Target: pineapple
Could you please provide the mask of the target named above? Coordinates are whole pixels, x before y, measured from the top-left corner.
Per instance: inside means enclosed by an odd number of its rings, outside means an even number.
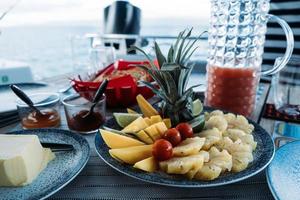
[[[162,170],[169,174],[185,174],[189,172],[190,170],[194,170],[198,171],[203,165],[204,161],[204,158],[202,154],[194,154],[196,155],[192,155],[184,157],[174,157],[168,160],[160,162],[159,165]]]
[[[191,155],[196,154],[198,153],[204,144],[205,142],[205,138],[195,137],[191,138],[188,138],[183,141],[177,146],[173,148],[173,156],[177,156],[179,157]]]
[[[158,44],[154,41],[156,57],[160,68],[159,70],[150,58],[143,50],[133,45],[130,49],[139,51],[145,55],[149,61],[150,66],[142,65],[136,65],[146,71],[153,79],[158,84],[159,88],[155,87],[151,83],[144,81],[139,81],[148,87],[158,96],[162,99],[160,106],[159,105],[162,117],[167,118],[166,117],[170,118],[173,126],[177,125],[179,122],[192,120],[195,116],[193,114],[193,107],[194,93],[192,89],[200,85],[195,85],[187,89],[187,84],[194,65],[189,64],[189,59],[198,47],[193,47],[201,35],[196,40],[189,40],[191,35],[192,29],[180,32],[176,41],[169,49],[167,57],[163,55]],[[143,104],[141,109],[146,117],[156,115],[155,111],[143,102],[143,100],[140,100]],[[138,101],[140,106],[139,100]]]

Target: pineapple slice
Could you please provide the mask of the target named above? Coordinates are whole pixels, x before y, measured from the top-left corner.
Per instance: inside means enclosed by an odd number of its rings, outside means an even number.
[[[213,180],[217,178],[221,173],[222,169],[219,167],[215,165],[209,165],[205,163],[201,169],[195,174],[194,178],[198,180],[204,180],[208,181],[209,180]]]
[[[223,134],[224,130],[225,132],[228,126],[228,123],[224,117],[225,116],[217,115],[213,115],[215,116],[211,116],[208,121],[205,122],[205,129],[211,129],[215,127],[220,130]]]
[[[244,143],[250,145],[252,148],[252,150],[255,150],[257,145],[257,141],[256,143],[252,134],[246,134],[243,130],[237,129],[227,129],[224,134],[224,136],[226,136],[235,141],[239,139]]]
[[[159,122],[155,124],[156,127],[161,136],[165,135],[164,134],[168,129],[164,122]]]
[[[169,174],[185,174],[192,170],[197,169],[197,171],[202,167],[204,160],[204,158],[202,154],[194,154],[196,155],[192,155],[184,157],[174,157],[166,161],[159,162],[159,165],[162,170]]]
[[[140,94],[138,95],[137,95],[136,99],[139,106],[141,110],[145,117],[149,117],[157,115],[159,115],[158,111],[154,109],[152,105]]]
[[[135,163],[133,167],[147,172],[152,172],[156,171],[158,167],[158,163],[157,162],[154,158],[153,156],[148,158],[147,158],[136,163]]]
[[[144,159],[148,158],[152,156],[152,145],[145,145],[141,146],[138,146],[122,148],[115,149],[111,149],[109,150],[109,154],[114,158],[118,160],[128,164],[132,164],[132,165]]]
[[[139,132],[135,134],[139,139],[147,144],[153,144],[153,141],[149,136],[144,130],[143,130],[139,131]]]
[[[200,170],[203,165],[204,162],[208,162],[209,158],[209,153],[206,151],[200,151],[199,154],[200,155],[203,157],[201,159],[203,160],[202,165],[200,165],[196,168],[191,169],[190,171],[186,173],[186,175],[189,179],[193,179],[193,178],[198,171]]]
[[[121,148],[134,146],[145,145],[144,143],[135,139],[118,134],[108,131],[101,129],[100,128],[100,132],[102,137],[104,141],[110,149],[111,148]]]
[[[139,114],[137,112],[132,109],[128,108],[127,109],[127,113],[132,114]]]
[[[154,115],[156,116],[151,116],[150,120],[151,122],[151,124],[156,124],[154,123],[162,122],[162,119],[160,115]]]
[[[183,141],[177,146],[174,148],[173,149],[173,156],[181,157],[183,156],[187,156],[195,154],[197,154],[200,150],[204,144],[205,140],[205,138],[195,137],[191,138],[188,138]]]
[[[146,128],[147,126],[148,128],[148,125],[143,118],[144,117],[139,117],[123,129],[122,132],[127,133],[135,133]]]
[[[151,121],[149,117],[144,117],[144,121],[148,124],[148,126],[152,125]]]
[[[198,136],[206,138],[203,148],[205,150],[209,150],[211,147],[212,146],[217,143],[221,141],[222,137],[222,134],[220,130],[219,132],[219,129],[214,127],[214,128],[206,130],[204,130],[197,134]]]
[[[161,138],[161,135],[156,126],[156,124],[154,124],[144,129],[145,132],[150,136],[153,141],[155,141]]]
[[[225,150],[219,151],[216,147],[212,147],[209,152],[209,158],[210,158],[209,162],[206,162],[202,168],[195,174],[195,178],[201,180],[213,180],[220,176],[221,173],[227,171],[231,171],[232,165],[232,156]]]
[[[170,118],[166,118],[164,119],[163,120],[163,121],[169,130],[172,126]]]

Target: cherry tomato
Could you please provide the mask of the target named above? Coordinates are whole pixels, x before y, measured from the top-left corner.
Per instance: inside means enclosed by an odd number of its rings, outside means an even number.
[[[160,140],[156,140],[154,144],[152,149],[152,153],[155,159],[159,160],[157,161],[162,161],[170,159],[172,156],[173,151],[172,144],[168,141],[164,139],[158,139]]]
[[[184,141],[184,139],[189,138],[193,136],[193,130],[191,125],[187,123],[181,123],[177,125],[176,128],[180,133],[181,135],[181,137]]]
[[[172,129],[168,129],[164,134],[163,138],[167,140],[174,146],[178,145],[181,141],[181,136],[179,131],[175,128],[170,128]]]

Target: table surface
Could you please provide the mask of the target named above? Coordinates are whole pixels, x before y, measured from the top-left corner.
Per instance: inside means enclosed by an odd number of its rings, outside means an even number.
[[[86,166],[80,174],[70,183],[64,188],[49,198],[50,199],[82,199],[86,200],[105,199],[250,199],[274,199],[268,188],[265,176],[265,171],[253,177],[241,182],[224,186],[209,188],[195,189],[168,187],[146,183],[126,176],[116,171],[104,163],[97,155],[94,146],[94,134],[84,136],[88,141],[91,147],[91,156]],[[256,109],[253,116],[250,117],[255,121],[256,121],[272,135],[275,121],[269,119],[261,118],[262,109],[264,104],[272,100],[272,96],[269,92],[269,84],[265,83],[261,83],[259,88]],[[67,75],[60,76],[51,78],[44,80],[50,84],[51,84],[51,88],[56,88],[57,90],[66,86]],[[0,134],[14,130],[21,129],[20,123],[17,123],[0,129]],[[291,97],[291,103],[298,103],[296,97],[299,97],[300,87],[294,87],[290,93]],[[63,118],[62,127],[60,128],[68,129]],[[110,109],[108,113],[112,112]]]

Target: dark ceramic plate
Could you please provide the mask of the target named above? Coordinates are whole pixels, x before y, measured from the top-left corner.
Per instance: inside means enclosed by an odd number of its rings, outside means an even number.
[[[49,162],[47,166],[34,181],[30,184],[26,186],[22,187],[0,187],[0,199],[9,199],[13,200],[18,199],[44,199],[48,197],[61,189],[65,186],[72,180],[76,177],[86,164],[89,158],[90,148],[88,143],[85,138],[78,134],[66,130],[54,129],[36,129],[32,130],[25,130],[15,131],[8,134],[33,134],[38,136],[41,142],[65,143],[74,145],[74,150],[69,152],[59,152],[55,153],[56,157],[53,161]]]
[[[257,149],[253,152],[254,158],[253,162],[245,170],[238,173],[227,173],[222,175],[218,178],[214,180],[210,181],[189,180],[182,176],[169,175],[162,172],[146,173],[142,171],[136,169],[129,165],[121,163],[111,157],[109,153],[109,149],[103,140],[100,134],[96,134],[95,141],[95,147],[98,154],[103,160],[105,162],[113,168],[122,173],[129,176],[146,182],[163,185],[169,186],[180,187],[198,187],[198,188],[219,186],[228,184],[233,183],[244,180],[250,177],[255,175],[265,169],[274,157],[275,148],[271,137],[260,125],[250,120],[248,121],[256,127],[253,133],[254,138],[257,143]],[[105,126],[115,129],[120,129],[113,117],[106,122]],[[212,109],[206,108],[207,111]]]

